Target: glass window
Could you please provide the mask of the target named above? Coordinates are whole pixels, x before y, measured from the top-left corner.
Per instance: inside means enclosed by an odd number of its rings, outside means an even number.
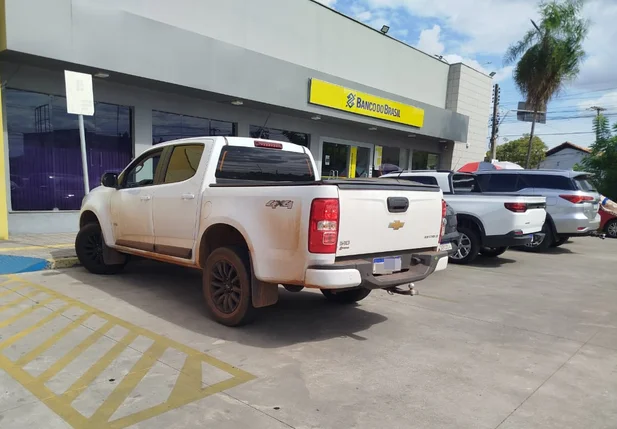
[[[422,184],[429,185],[438,185],[437,179],[435,177],[427,176],[401,176],[400,179],[402,179],[415,182]]]
[[[521,176],[521,180],[525,183],[525,187],[531,188],[546,189],[571,190],[576,190],[576,188],[572,182],[572,180],[567,177],[559,175],[543,174],[525,174]]]
[[[594,185],[589,181],[587,176],[579,176],[574,178],[574,182],[577,188],[582,191],[589,192],[595,192],[597,191]]]
[[[382,146],[382,159],[381,164],[378,168],[382,174],[386,174],[394,171],[407,170],[408,168],[409,156],[410,150],[396,147],[392,147]]]
[[[305,154],[274,149],[233,146],[225,146],[221,153],[215,175],[217,179],[223,179],[253,181],[315,181],[315,176],[309,156]]]
[[[144,158],[133,165],[124,173],[124,177],[120,179],[122,188],[130,188],[143,187],[153,185],[158,165],[162,152],[163,151],[156,151],[145,156]]]
[[[439,155],[432,153],[420,151],[414,151],[412,155],[412,170],[434,170],[438,168],[439,162]]]
[[[466,174],[454,174],[452,177],[452,188],[455,193],[476,192],[481,192],[479,185],[474,175]]]
[[[249,131],[250,137],[255,138],[260,138],[280,141],[292,143],[307,147],[309,147],[309,135],[305,133],[269,128],[251,125]]]
[[[153,112],[152,122],[153,144],[157,144],[162,142],[184,138],[207,136],[236,136],[236,125],[235,123],[191,116],[157,111]]]
[[[79,210],[84,193],[80,141],[77,116],[67,114],[65,97],[8,88],[5,92],[8,138],[12,211],[69,210]],[[133,154],[132,129],[132,111],[130,107],[96,102],[94,116],[85,118],[86,143],[89,180],[91,189],[99,185],[102,174],[108,171],[119,172],[130,162]]]
[[[488,192],[515,192],[519,190],[518,181],[518,174],[482,174],[478,176],[483,191]]]
[[[165,175],[164,183],[172,183],[181,182],[189,179],[195,175],[199,166],[202,154],[204,150],[204,145],[200,144],[193,145],[183,145],[174,147]]]

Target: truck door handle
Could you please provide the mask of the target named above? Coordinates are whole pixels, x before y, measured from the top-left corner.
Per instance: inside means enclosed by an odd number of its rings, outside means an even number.
[[[191,200],[195,198],[195,195],[190,193],[184,193],[186,194],[182,194],[181,198],[184,200]]]
[[[142,195],[140,198],[140,200],[144,201],[148,201],[151,200],[151,196],[149,195]]]

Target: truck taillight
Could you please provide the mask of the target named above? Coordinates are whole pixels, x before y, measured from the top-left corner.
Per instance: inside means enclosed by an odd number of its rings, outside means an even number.
[[[310,253],[314,253],[327,254],[336,252],[338,238],[339,216],[339,199],[314,199],[311,206],[309,226],[308,249]]]
[[[441,226],[439,238],[439,242],[441,242],[441,238],[445,235],[445,233],[447,222],[446,216],[447,214],[447,206],[446,202],[442,198],[442,207]]]
[[[515,213],[524,213],[526,212],[528,207],[526,203],[504,203],[504,207],[509,210]]]
[[[560,198],[564,199],[574,204],[579,204],[585,202],[594,201],[594,198],[590,196],[574,195],[560,195]]]

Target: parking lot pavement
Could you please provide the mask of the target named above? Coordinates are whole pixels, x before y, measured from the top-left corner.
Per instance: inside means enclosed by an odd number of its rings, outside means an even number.
[[[102,428],[292,428],[614,428],[617,416],[617,240],[578,239],[545,255],[511,251],[496,259],[481,259],[471,267],[452,266],[417,285],[419,297],[391,296],[378,290],[357,306],[339,307],[324,300],[318,292],[308,291],[293,294],[282,290],[279,305],[261,310],[255,324],[233,330],[215,324],[203,315],[199,272],[152,263],[136,263],[116,277],[96,277],[79,268],[0,278],[0,377],[0,428]]]

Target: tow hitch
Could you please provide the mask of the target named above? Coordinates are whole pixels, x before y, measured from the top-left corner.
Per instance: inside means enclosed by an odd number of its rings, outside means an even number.
[[[418,294],[418,291],[414,289],[414,285],[415,284],[411,283],[407,285],[408,289],[407,290],[403,289],[401,289],[397,286],[386,288],[385,290],[391,295],[397,294],[402,295],[413,296]]]

